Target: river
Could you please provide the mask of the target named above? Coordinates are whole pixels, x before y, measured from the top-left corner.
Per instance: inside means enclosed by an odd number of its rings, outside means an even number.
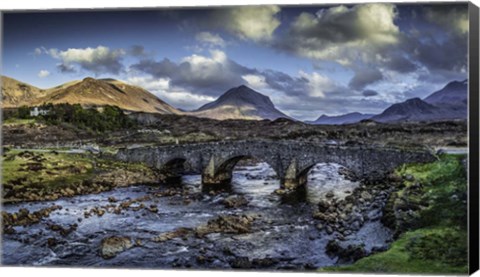
[[[298,270],[312,269],[336,264],[338,259],[325,254],[325,246],[334,236],[316,228],[318,221],[311,216],[315,206],[329,192],[333,192],[337,198],[343,198],[360,184],[345,179],[338,172],[339,166],[334,164],[319,164],[311,170],[307,188],[307,202],[283,204],[278,195],[272,193],[280,186],[273,170],[265,162],[252,165],[236,167],[232,183],[233,194],[244,196],[249,201],[245,207],[227,208],[222,204],[227,194],[211,195],[201,193],[200,175],[188,175],[183,177],[183,184],[192,196],[187,202],[183,195],[161,196],[166,187],[136,186],[117,189],[99,194],[78,196],[51,201],[14,204],[3,206],[4,210],[11,213],[23,208],[33,211],[59,204],[63,208],[52,212],[49,217],[42,219],[40,223],[24,227],[16,225],[14,234],[4,234],[2,245],[2,264],[10,265],[147,268],[231,268],[233,260],[244,259],[272,259],[262,268],[273,269]],[[151,239],[160,233],[174,230],[181,227],[194,228],[224,214],[247,214],[256,216],[250,234],[211,233],[202,238],[191,236],[187,238],[176,238],[163,242],[155,242]],[[366,221],[360,229],[346,238],[348,242],[365,243],[365,250],[385,246],[391,239],[391,232],[380,223],[378,217]],[[110,259],[104,259],[98,254],[102,239],[111,236],[127,236],[142,242]],[[118,214],[106,213],[102,216],[93,215],[86,218],[83,214],[93,208],[111,204],[111,198],[119,202],[150,196]],[[69,226],[75,224],[79,225],[74,231],[65,236],[49,229],[51,225]],[[141,204],[145,206],[156,205],[159,212],[151,212],[143,208],[133,209]],[[199,255],[211,257],[207,263],[198,261]],[[47,243],[55,238],[56,244]]]

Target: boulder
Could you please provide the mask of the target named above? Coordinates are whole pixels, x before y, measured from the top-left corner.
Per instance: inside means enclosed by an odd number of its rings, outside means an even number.
[[[178,228],[178,229],[168,232],[162,233],[152,239],[152,241],[157,242],[163,242],[179,237],[185,237],[189,234],[191,230],[187,228]]]
[[[101,243],[100,254],[104,259],[110,259],[114,257],[118,254],[133,247],[133,243],[129,237],[119,237],[114,236],[103,239]]]
[[[364,249],[364,245],[351,244],[347,244],[340,242],[337,240],[330,240],[327,244],[326,249],[326,253],[331,256],[337,256],[341,262],[353,262],[358,260],[366,256],[367,254],[366,250]]]
[[[230,266],[233,268],[247,269],[252,267],[252,263],[249,259],[248,257],[237,257],[230,262]]]
[[[240,234],[249,233],[251,229],[251,225],[255,218],[247,215],[235,216],[222,215],[214,219],[209,220],[207,224],[197,227],[195,231],[197,237],[203,237],[208,234],[213,233],[221,233]]]
[[[328,201],[324,200],[320,200],[318,204],[318,210],[323,213],[327,211],[331,205],[332,204]]]

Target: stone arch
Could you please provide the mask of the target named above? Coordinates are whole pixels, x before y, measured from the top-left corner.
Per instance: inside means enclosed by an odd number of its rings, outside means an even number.
[[[335,164],[340,165],[343,169],[344,167],[348,173],[349,171],[349,177],[351,178],[356,177],[357,173],[356,174],[355,169],[351,168],[344,163],[340,161],[324,161],[320,160],[309,164],[299,171],[296,177],[298,181],[299,184],[306,185],[308,180],[308,176],[310,173],[312,168],[319,164]]]
[[[186,170],[186,166],[187,160],[185,157],[181,156],[176,156],[168,159],[167,160],[167,161],[162,164],[160,168],[160,172],[165,176],[165,182],[167,183],[176,184],[180,184],[181,182],[181,178],[184,173]]]
[[[220,171],[233,171],[234,167],[242,160],[247,159],[254,159],[268,164],[275,172],[278,178],[279,177],[280,177],[278,172],[277,171],[268,159],[260,158],[256,155],[252,155],[246,154],[248,155],[235,155],[227,159],[221,164],[219,166],[217,170]]]
[[[213,172],[208,173],[205,170],[202,176],[202,184],[205,189],[229,189],[232,181],[234,167],[238,164],[237,163],[244,159],[254,159],[265,162],[272,168],[279,179],[282,179],[278,172],[268,159],[264,159],[260,158],[256,155],[246,154],[233,154],[219,161],[217,166],[213,165],[214,169]]]
[[[174,157],[169,159],[162,165],[162,169],[165,170],[174,170],[179,169],[184,166],[184,165],[187,161],[188,160],[184,157]]]

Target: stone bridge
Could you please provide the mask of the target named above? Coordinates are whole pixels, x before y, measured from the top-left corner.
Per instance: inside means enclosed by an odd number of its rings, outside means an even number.
[[[429,162],[435,159],[434,155],[425,149],[407,149],[358,146],[342,146],[317,144],[294,141],[276,141],[253,140],[249,141],[228,141],[201,143],[131,148],[119,150],[115,158],[129,162],[142,162],[150,166],[169,173],[174,176],[181,174],[184,164],[193,171],[202,174],[202,184],[204,188],[217,188],[230,184],[233,169],[238,162],[245,158],[254,158],[267,163],[273,168],[281,182],[282,189],[293,191],[297,188],[306,184],[308,172],[316,163],[337,163],[347,168],[358,178],[380,179],[397,167],[405,163],[422,162]]]

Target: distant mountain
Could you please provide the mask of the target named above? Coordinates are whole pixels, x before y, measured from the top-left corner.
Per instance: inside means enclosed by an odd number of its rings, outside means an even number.
[[[334,125],[350,124],[359,122],[362,120],[371,118],[375,114],[364,114],[356,112],[352,112],[354,113],[343,114],[345,115],[333,116],[321,115],[317,120],[308,122],[307,123],[313,124]]]
[[[455,119],[466,119],[468,111],[468,80],[461,81],[463,82],[455,81],[451,82],[442,89],[430,95],[423,100],[430,104],[434,105],[443,109],[443,116],[448,118]]]
[[[58,103],[80,104],[85,107],[99,107],[107,105],[114,105],[129,111],[140,111],[153,113],[170,114],[180,114],[181,112],[163,101],[151,93],[139,87],[133,86],[114,79],[100,79],[86,78],[81,81],[74,81],[46,90],[42,90],[18,81],[13,82],[11,78],[3,77],[2,80],[7,80],[5,88],[2,83],[2,88],[4,103],[4,107],[17,107],[23,105],[33,106],[47,103],[60,104]]]
[[[445,87],[438,91],[433,93],[424,99],[424,101],[430,104],[440,107],[453,107],[451,106],[465,107],[466,108],[468,104],[468,80],[461,81],[455,81],[448,83]]]
[[[444,88],[429,95],[423,100],[416,98],[409,99],[401,103],[394,104],[388,108],[382,113],[371,118],[373,120],[380,122],[416,121],[433,121],[457,119],[467,119],[468,83],[466,80],[461,82],[455,81],[448,83]]]
[[[426,121],[437,120],[442,117],[442,109],[425,102],[419,98],[413,98],[405,101],[401,103],[394,104],[385,110],[380,114],[372,117],[371,119],[375,121],[382,122],[388,122],[411,121]]]
[[[230,89],[213,102],[208,103],[196,110],[188,113],[193,116],[202,117],[221,120],[232,119],[261,120],[264,119],[274,120],[278,118],[290,118],[277,109],[268,97],[253,90],[246,86],[243,85],[238,87]]]

